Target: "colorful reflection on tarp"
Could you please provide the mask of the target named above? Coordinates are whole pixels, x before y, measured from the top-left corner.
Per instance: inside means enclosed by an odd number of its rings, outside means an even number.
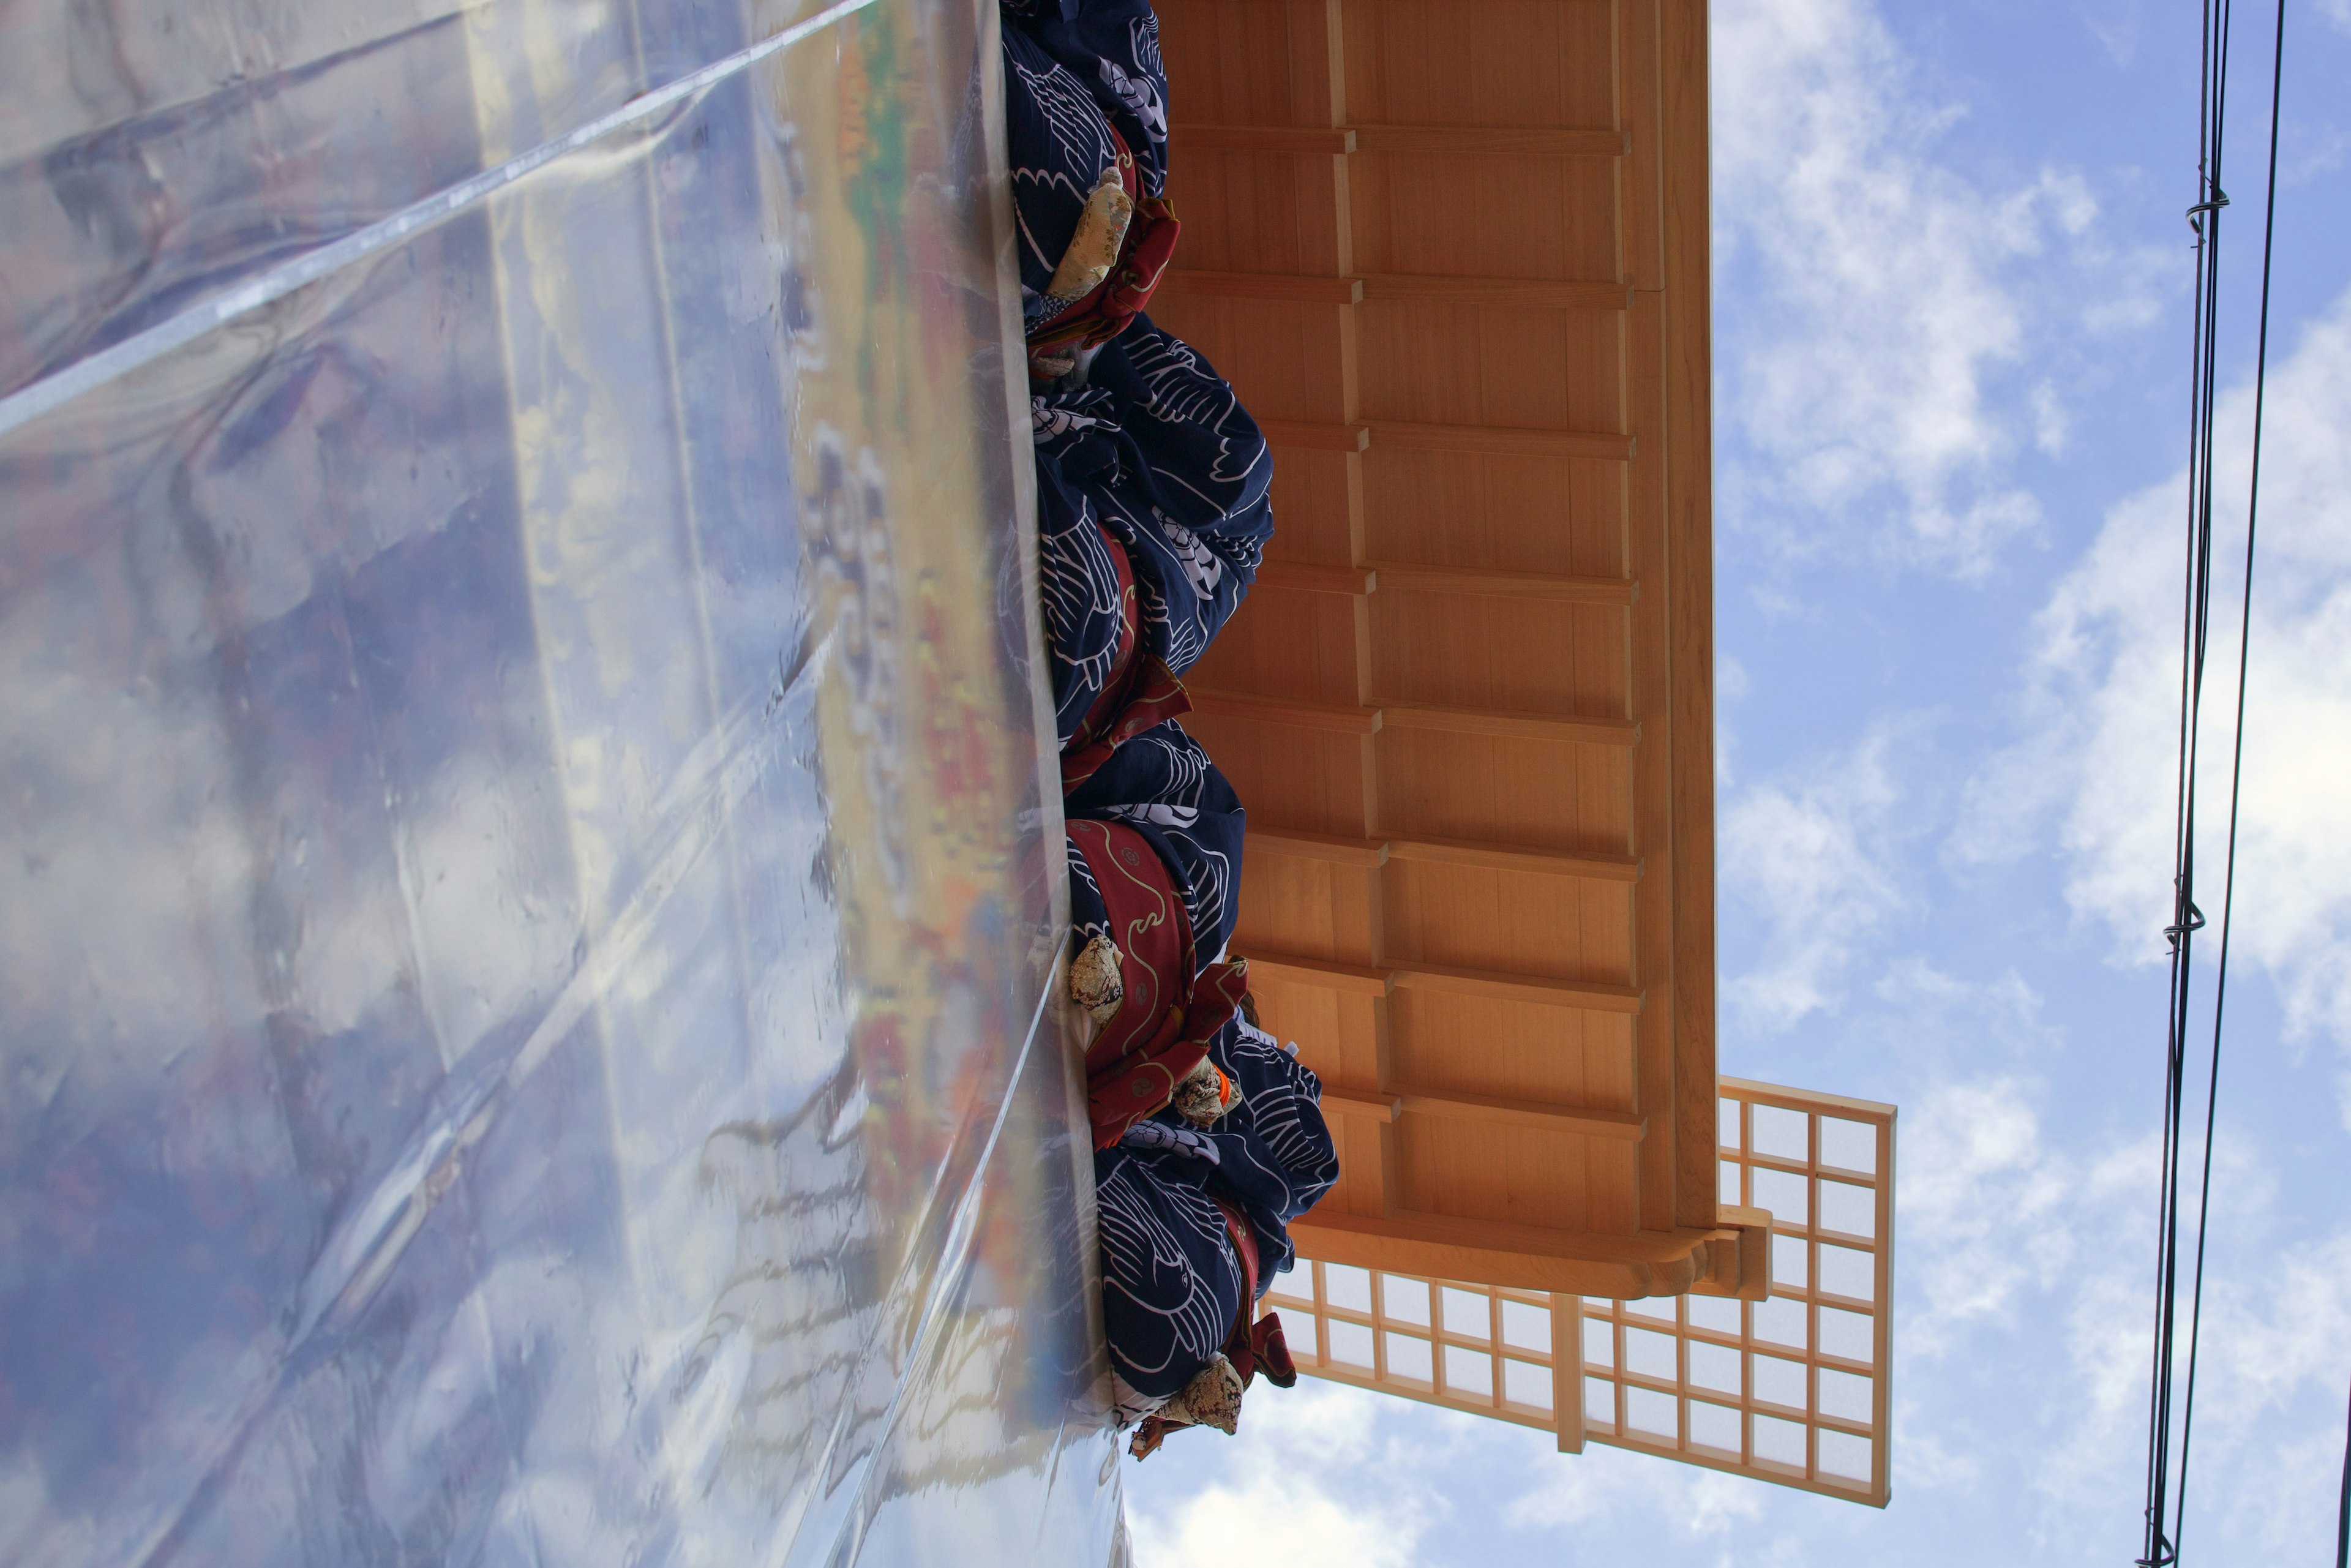
[[[131,0],[121,5],[18,7],[0,27],[0,1559],[18,1564],[1103,1563],[1122,1549],[1087,1266],[1092,1220],[1063,1040],[1041,1006],[1063,922],[1057,779],[1045,772],[1019,405],[991,0],[733,5],[668,0],[252,6],[218,0]]]

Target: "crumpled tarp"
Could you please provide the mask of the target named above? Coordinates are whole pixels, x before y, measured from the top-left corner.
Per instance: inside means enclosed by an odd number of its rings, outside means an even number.
[[[15,1564],[1105,1563],[1124,1552],[1091,1270],[1088,1146],[1048,988],[1066,908],[1038,641],[992,0],[689,4],[687,0],[122,0],[0,14],[0,1559]]]

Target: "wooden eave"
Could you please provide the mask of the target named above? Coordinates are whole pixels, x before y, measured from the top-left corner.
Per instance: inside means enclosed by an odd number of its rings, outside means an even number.
[[[1198,734],[1239,789],[1251,815],[1238,939],[1269,1019],[1323,1076],[1347,1175],[1298,1232],[1304,1251],[1331,1261],[1587,1295],[1761,1291],[1759,1217],[1717,1206],[1706,8],[1684,0],[1158,0],[1173,116],[1171,196],[1186,225],[1177,264],[1153,312],[1228,375],[1275,444],[1277,537],[1255,591],[1191,678]]]

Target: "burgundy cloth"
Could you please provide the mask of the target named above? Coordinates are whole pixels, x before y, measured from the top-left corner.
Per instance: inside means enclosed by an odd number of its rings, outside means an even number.
[[[1123,139],[1113,125],[1109,132],[1118,150],[1117,165],[1123,187],[1134,203],[1134,213],[1116,264],[1102,283],[1027,336],[1030,351],[1073,344],[1081,348],[1095,348],[1117,336],[1144,310],[1172,259],[1182,227],[1165,199],[1141,196],[1136,164]]]
[[[1162,657],[1144,653],[1135,591],[1135,570],[1126,559],[1126,547],[1102,524],[1093,524],[1119,576],[1119,643],[1101,693],[1061,750],[1061,792],[1064,795],[1095,776],[1115,749],[1146,729],[1192,713],[1192,700]]]
[[[1123,741],[1193,710],[1180,681],[1159,656],[1140,653],[1137,592],[1127,551],[1115,536],[1097,522],[1095,526],[1108,551],[1117,577],[1120,624],[1112,670],[1098,696],[1061,751],[1061,767],[1065,795],[1090,779]]]
[[[1112,1147],[1128,1126],[1167,1103],[1176,1082],[1207,1058],[1210,1040],[1234,1016],[1246,985],[1245,967],[1235,960],[1210,965],[1196,973],[1196,951],[1189,916],[1165,866],[1146,838],[1123,823],[1080,818],[1065,824],[1071,848],[1083,856],[1110,917],[1112,937],[1120,950],[1123,996],[1118,1010],[1103,1024],[1086,1053],[1089,1108],[1097,1149]]]
[[[1222,1351],[1248,1386],[1257,1374],[1261,1373],[1276,1386],[1286,1388],[1294,1385],[1297,1375],[1277,1312],[1252,1320],[1251,1315],[1259,1292],[1260,1260],[1254,1228],[1236,1205],[1221,1195],[1212,1194],[1240,1265],[1244,1284],[1240,1307]]]

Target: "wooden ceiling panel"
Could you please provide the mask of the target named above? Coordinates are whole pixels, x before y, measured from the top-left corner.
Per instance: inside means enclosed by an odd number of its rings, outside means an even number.
[[[1685,0],[1161,0],[1175,125],[1170,193],[1186,220],[1183,250],[1153,312],[1228,375],[1274,445],[1277,534],[1255,592],[1189,677],[1196,732],[1243,795],[1251,821],[1238,938],[1269,1020],[1324,1075],[1350,1169],[1338,1197],[1301,1221],[1301,1241],[1324,1260],[1595,1295],[1693,1288],[1758,1290],[1718,1208],[1714,1152],[1709,491],[1708,486],[1704,5]]]
[[[1372,689],[1379,699],[1412,703],[1624,717],[1627,683],[1627,611],[1621,606],[1456,592],[1415,592],[1384,580],[1367,602],[1372,630]]]
[[[1349,0],[1344,8],[1346,106],[1353,123],[1562,128],[1615,127],[1613,9],[1606,0],[1459,0],[1450,5],[1429,5],[1426,0]]]
[[[1316,832],[1367,837],[1371,830],[1369,784],[1364,775],[1362,737],[1275,720],[1253,718],[1202,702],[1202,693],[1195,691],[1196,711],[1183,722],[1198,737],[1239,794],[1253,823],[1278,824]]]
[[[1529,1226],[1554,1231],[1629,1235],[1639,1228],[1631,1198],[1634,1181],[1631,1145],[1455,1113],[1409,1112],[1399,1117],[1396,1129],[1397,1195],[1402,1207],[1428,1216]],[[1559,1180],[1563,1170],[1581,1179]]]
[[[1322,706],[1358,706],[1360,697],[1356,648],[1363,601],[1349,596],[1284,589],[1276,583],[1251,591],[1266,594],[1267,613],[1251,617],[1247,627],[1235,626],[1220,643],[1214,675],[1218,686]]]
[[[1466,840],[1528,849],[1631,853],[1630,756],[1621,749],[1520,738],[1407,731],[1380,736],[1377,752],[1381,826],[1395,833]]]
[[[1353,220],[1353,263],[1364,274],[1613,282],[1619,280],[1619,233],[1614,220],[1617,158],[1611,156],[1536,156],[1497,153],[1358,152],[1351,160],[1350,204]]]
[[[1616,462],[1416,450],[1382,446],[1364,454],[1364,534],[1368,559],[1375,563],[1405,562],[1521,573],[1627,579],[1625,465]],[[1277,500],[1286,494],[1287,473],[1277,480]],[[1278,507],[1277,527],[1287,527],[1289,514]]]
[[[1430,862],[1393,860],[1384,870],[1382,911],[1387,954],[1396,963],[1424,961],[1443,966],[1631,985],[1635,977],[1632,949],[1632,884]]]
[[[1282,933],[1287,954],[1356,966],[1371,966],[1377,961],[1384,940],[1379,894],[1380,867],[1363,863],[1340,863],[1317,854],[1285,852],[1278,839],[1252,842],[1242,892],[1240,923],[1245,928]]]
[[[1331,153],[1307,154],[1236,147],[1196,147],[1196,135],[1179,129],[1185,175],[1176,206],[1184,228],[1177,261],[1184,270],[1215,274],[1336,276],[1353,269],[1347,237],[1338,218],[1338,187]]]
[[[1395,1083],[1409,1091],[1430,1095],[1472,1096],[1631,1114],[1635,1105],[1633,1030],[1627,1015],[1565,1009],[1409,988],[1395,994],[1388,1005],[1391,1063]],[[1462,1041],[1476,1041],[1474,1052],[1458,1049]]]
[[[1625,418],[1623,311],[1484,307],[1417,300],[1367,300],[1358,314],[1360,402],[1366,420],[1548,430],[1620,431]]]

